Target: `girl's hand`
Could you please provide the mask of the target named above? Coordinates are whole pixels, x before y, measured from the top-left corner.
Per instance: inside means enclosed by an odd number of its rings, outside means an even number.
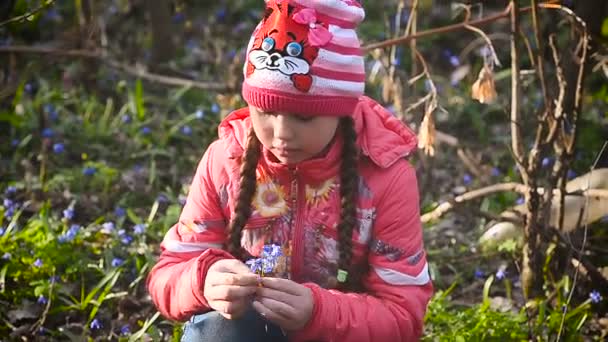
[[[233,259],[224,259],[216,262],[209,268],[206,277],[204,287],[203,294],[209,305],[213,309],[217,311],[224,317],[228,319],[238,318],[249,308],[254,295],[258,286],[258,276],[252,272],[243,262]]]
[[[290,280],[278,278],[272,278],[262,278],[262,287],[258,287],[256,299],[253,303],[254,309],[267,319],[285,330],[292,331],[298,330],[306,326],[311,318],[313,309],[314,302],[312,292],[309,288]]]

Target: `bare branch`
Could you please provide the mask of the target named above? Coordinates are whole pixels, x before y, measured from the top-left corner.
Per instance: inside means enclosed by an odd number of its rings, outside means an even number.
[[[46,0],[40,5],[36,8],[29,12],[19,16],[12,18],[0,23],[0,27],[7,25],[11,23],[20,21],[25,20],[31,16],[37,13],[54,4],[54,0]]]
[[[410,41],[411,40],[443,33],[457,31],[463,29],[468,25],[473,26],[481,26],[509,17],[511,11],[509,5],[505,10],[495,15],[489,16],[485,18],[473,21],[467,21],[460,23],[427,30],[412,34],[407,34],[401,37],[390,39],[380,42],[370,44],[363,47],[363,49],[368,51],[370,50],[387,47],[398,44],[402,44]],[[543,4],[549,5],[559,3],[559,0],[550,0]],[[519,10],[522,13],[529,12],[532,7],[526,7]]]
[[[191,87],[206,90],[211,90],[222,91],[228,88],[226,84],[215,82],[203,82],[174,77],[166,76],[147,72],[144,68],[121,63],[115,60],[104,57],[104,53],[100,50],[89,51],[83,50],[64,50],[53,48],[21,46],[1,46],[0,53],[44,54],[61,56],[93,59],[105,64],[115,69],[121,70],[133,76],[141,78],[148,81],[172,86]]]

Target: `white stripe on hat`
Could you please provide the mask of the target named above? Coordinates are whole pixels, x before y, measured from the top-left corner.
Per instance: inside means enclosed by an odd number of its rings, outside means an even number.
[[[360,73],[364,72],[364,58],[360,55],[346,55],[337,53],[324,49],[320,49],[317,57],[313,63],[313,65],[321,66],[326,69],[334,69],[337,71]]]
[[[334,25],[329,25],[328,30],[332,33],[333,37],[331,41],[336,44],[348,47],[356,47],[360,46],[359,39],[355,30],[351,29],[342,28],[338,26]]]
[[[361,22],[365,17],[365,11],[360,7],[348,4],[342,0],[293,0],[294,2],[307,7],[312,8],[328,16],[342,20],[351,21],[357,23]]]

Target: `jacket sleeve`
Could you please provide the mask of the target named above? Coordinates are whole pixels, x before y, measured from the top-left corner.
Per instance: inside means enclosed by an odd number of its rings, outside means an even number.
[[[352,342],[387,341],[417,341],[422,333],[424,315],[433,290],[423,245],[419,206],[419,198],[415,170],[404,160],[393,166],[398,166],[392,181],[377,205],[377,219],[374,225],[369,257],[370,271],[363,281],[367,290],[365,294],[342,293],[336,290],[326,290],[314,284],[305,284],[312,290],[314,298],[314,306],[312,318],[306,327],[294,335],[296,341],[348,341]]]
[[[161,254],[157,262],[148,275],[147,284],[152,300],[160,312],[167,318],[180,321],[186,320],[194,314],[210,310],[203,294],[204,282],[208,269],[215,261],[234,257],[221,249],[226,238],[225,225],[225,220],[220,204],[218,192],[212,181],[213,169],[218,169],[220,152],[218,146],[218,141],[210,145],[200,162],[190,187],[186,203],[183,209],[178,222],[167,232],[161,244]]]

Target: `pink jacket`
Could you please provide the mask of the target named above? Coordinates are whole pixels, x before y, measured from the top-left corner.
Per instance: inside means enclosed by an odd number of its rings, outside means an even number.
[[[416,136],[404,125],[373,100],[363,96],[354,116],[358,138],[358,144],[363,155],[358,166],[359,176],[358,226],[353,233],[353,259],[359,262],[367,258],[370,270],[364,280],[365,294],[344,293],[330,288],[335,283],[336,263],[338,258],[336,225],[339,220],[339,203],[338,176],[342,141],[337,138],[323,158],[305,161],[293,168],[273,161],[265,150],[258,167],[258,190],[252,203],[253,214],[243,231],[242,246],[253,255],[259,255],[261,246],[270,241],[284,245],[294,241],[282,275],[310,287],[314,296],[314,314],[306,327],[292,336],[292,341],[409,341],[418,339],[421,333],[426,306],[433,292],[423,245],[419,209],[419,198],[415,170],[405,159],[416,146]],[[168,231],[161,245],[161,256],[149,275],[148,285],[153,301],[164,316],[177,320],[185,320],[193,315],[210,310],[203,295],[204,279],[211,264],[221,258],[234,258],[222,249],[227,236],[226,227],[234,208],[234,201],[238,193],[239,161],[250,125],[247,108],[233,112],[219,126],[219,139],[210,145],[199,165],[178,223]]]

